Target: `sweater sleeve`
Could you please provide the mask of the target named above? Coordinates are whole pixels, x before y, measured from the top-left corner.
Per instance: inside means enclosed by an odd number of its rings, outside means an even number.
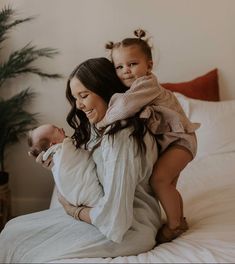
[[[96,226],[108,239],[118,243],[122,242],[123,236],[130,227],[131,227],[133,219],[133,204],[136,186],[139,180],[141,161],[140,163],[141,155],[136,155],[137,147],[132,137],[129,136],[130,129],[125,129],[116,134],[112,142],[111,138],[106,137],[101,144],[102,152],[104,180],[103,185],[104,195],[95,207],[91,209],[90,214],[92,224]]]
[[[117,93],[113,95],[110,101],[108,109],[104,118],[98,125],[99,127],[103,127],[108,125],[116,121],[125,119],[130,117],[134,115],[138,112],[145,106],[152,103],[159,95],[160,91],[158,88],[159,85],[157,79],[154,75],[148,75],[150,76],[145,76],[137,79],[132,85],[129,90],[124,93]]]

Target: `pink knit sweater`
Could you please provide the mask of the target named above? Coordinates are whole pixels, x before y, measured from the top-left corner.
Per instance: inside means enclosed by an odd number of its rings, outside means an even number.
[[[155,134],[163,134],[170,131],[178,133],[192,133],[201,125],[197,123],[193,123],[188,119],[176,97],[172,92],[162,87],[159,83],[155,75],[151,74],[137,79],[125,93],[117,93],[112,96],[105,117],[97,124],[99,128],[104,127],[113,123],[116,121],[125,119],[134,116],[138,111],[140,117],[148,119],[149,129]]]

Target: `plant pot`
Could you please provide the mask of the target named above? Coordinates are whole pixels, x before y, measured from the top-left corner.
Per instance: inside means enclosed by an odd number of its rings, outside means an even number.
[[[9,174],[8,173],[4,171],[0,171],[0,186],[3,185],[7,184],[9,180]]]

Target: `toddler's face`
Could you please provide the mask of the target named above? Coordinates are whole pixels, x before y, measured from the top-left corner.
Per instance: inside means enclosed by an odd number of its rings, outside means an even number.
[[[112,55],[112,57],[116,71],[116,72],[118,76],[125,86],[130,87],[134,81],[138,78],[142,77],[151,73],[152,67],[152,60],[148,59],[144,53],[143,53],[138,45],[130,45],[132,46],[124,47],[119,47],[114,49]]]

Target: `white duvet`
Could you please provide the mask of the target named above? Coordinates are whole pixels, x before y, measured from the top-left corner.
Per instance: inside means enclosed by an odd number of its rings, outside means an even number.
[[[172,242],[159,245],[149,252],[135,256],[111,258],[100,258],[66,259],[53,262],[56,263],[136,263],[229,263],[235,263],[235,152],[211,155],[203,158],[195,160],[185,169],[180,178],[179,185],[185,204],[185,212],[190,228],[186,233]],[[52,206],[55,206],[55,196],[53,196],[52,202]]]

